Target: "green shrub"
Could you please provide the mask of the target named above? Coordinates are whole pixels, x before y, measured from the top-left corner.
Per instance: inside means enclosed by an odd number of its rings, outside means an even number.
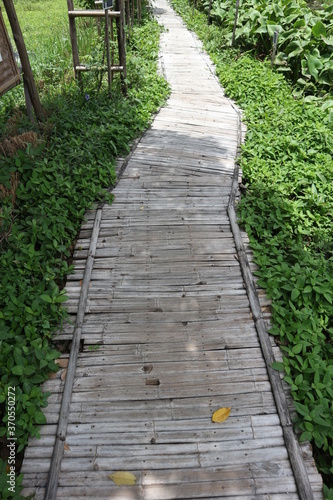
[[[257,0],[241,0],[235,36],[236,46],[243,50],[253,50],[260,57],[271,57],[274,31],[278,31],[278,51],[274,61],[277,71],[286,73],[294,83],[298,82],[300,91],[305,94],[325,96],[326,92],[332,92],[333,70],[333,5],[325,2],[321,9],[315,10],[308,7],[306,2],[299,0],[277,0],[273,2]],[[230,47],[235,16],[235,2],[228,0],[214,0],[212,4],[211,17],[217,25],[221,27],[223,47]],[[208,0],[204,0],[200,5],[207,13],[209,4]]]

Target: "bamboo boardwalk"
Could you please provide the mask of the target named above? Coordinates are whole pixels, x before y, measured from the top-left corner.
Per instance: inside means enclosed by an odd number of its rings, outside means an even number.
[[[115,499],[119,500],[216,499],[294,500],[300,498],[287,450],[268,375],[243,280],[227,209],[233,182],[235,158],[239,139],[239,116],[234,106],[224,95],[199,45],[164,0],[156,0],[157,14],[167,30],[162,34],[161,51],[164,70],[172,89],[170,98],[136,148],[114,192],[114,204],[103,207],[82,329],[83,347],[78,355],[67,430],[62,439],[63,451],[56,493],[57,499]],[[37,500],[44,498],[59,416],[65,373],[64,369],[44,386],[51,394],[46,412],[48,424],[42,427],[40,440],[30,439],[23,464],[25,495],[34,494]],[[75,322],[96,212],[90,211],[83,226],[75,253],[75,274],[69,278],[66,288],[70,297],[69,310]],[[310,487],[304,498],[322,499],[321,479],[316,471],[309,447],[302,447]],[[108,477],[117,471],[128,471],[135,475],[137,484],[118,486]],[[212,423],[212,413],[220,407],[231,407],[230,417],[223,423]],[[62,337],[70,337],[75,327],[69,325]]]

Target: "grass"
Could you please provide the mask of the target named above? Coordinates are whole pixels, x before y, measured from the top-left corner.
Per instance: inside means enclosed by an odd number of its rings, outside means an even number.
[[[14,4],[18,17],[28,51],[37,55],[43,48],[45,41],[49,39],[51,34],[59,31],[59,26],[67,27],[68,23],[67,6],[66,1],[40,0],[15,0]],[[9,26],[9,24],[4,10],[3,14],[6,21],[6,25]]]
[[[333,134],[324,112],[316,104],[293,98],[293,89],[283,76],[271,69],[269,61],[260,62],[248,53],[222,48],[220,29],[213,25],[208,27],[206,15],[197,11],[192,16],[192,8],[183,0],[174,0],[173,4],[192,30],[197,32],[216,64],[218,75],[229,97],[233,98],[243,108],[248,129],[240,160],[246,192],[237,208],[241,224],[246,228],[258,267],[259,283],[272,300],[273,327],[271,331],[283,350],[283,363],[276,363],[274,367],[284,372],[284,379],[290,386],[298,416],[295,425],[299,432],[301,441],[310,440],[314,448],[317,464],[325,482],[324,492],[327,499],[333,498],[333,243],[332,215],[333,211],[333,190],[331,180],[333,172]]]
[[[0,489],[4,498],[20,498],[21,475],[16,478],[16,493],[9,492],[7,483],[9,466],[6,450],[9,425],[7,414],[9,388],[15,387],[16,402],[15,434],[18,454],[23,450],[30,436],[38,436],[38,426],[46,421],[42,410],[47,404],[47,394],[41,392],[40,385],[57,367],[54,361],[59,355],[52,342],[53,335],[66,317],[65,303],[67,299],[63,286],[67,276],[72,270],[70,263],[73,245],[86,210],[96,200],[113,201],[107,190],[115,181],[114,159],[129,152],[131,141],[147,127],[153,114],[164,101],[168,93],[167,83],[157,74],[157,58],[160,29],[145,8],[143,25],[134,27],[127,49],[128,63],[128,94],[126,98],[120,93],[120,79],[116,78],[109,98],[105,75],[101,82],[97,74],[85,75],[83,95],[74,80],[68,30],[64,22],[64,1],[47,2],[36,1],[28,3],[17,1],[16,5],[28,49],[32,55],[31,62],[47,118],[40,128],[31,125],[25,117],[24,98],[21,85],[11,90],[0,101],[1,136],[0,141],[0,200],[0,264],[2,271],[0,280],[0,406],[2,423],[0,429],[2,448],[0,464]],[[95,23],[78,24],[80,54],[83,58],[99,60],[103,57],[103,43],[97,33]],[[19,454],[14,471],[19,472]]]

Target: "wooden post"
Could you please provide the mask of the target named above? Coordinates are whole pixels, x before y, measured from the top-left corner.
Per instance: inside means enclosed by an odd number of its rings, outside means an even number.
[[[73,62],[75,73],[75,78],[79,79],[78,80],[82,92],[83,89],[82,84],[82,80],[80,72],[77,72],[77,67],[80,66],[77,39],[77,34],[76,29],[75,18],[73,17],[69,17],[69,23],[70,35],[72,50]],[[73,0],[67,0],[68,11],[73,11],[74,9],[74,5]]]
[[[125,17],[127,26],[130,27],[130,18],[131,20],[130,11],[130,0],[125,0]]]
[[[131,0],[131,25],[133,29],[134,23],[134,18],[135,4],[135,0]]]
[[[26,106],[27,114],[28,118],[31,123],[34,123],[33,108],[33,107],[29,91],[25,76],[23,75],[23,81],[24,91]]]
[[[235,33],[237,25],[238,14],[239,8],[239,0],[236,0],[236,10],[234,24],[233,30],[232,41],[231,45],[233,48],[235,41]]]
[[[208,25],[212,24],[211,23],[211,12],[212,0],[209,0],[209,4],[208,17]]]
[[[13,0],[4,0],[4,4],[11,27],[13,35],[19,55],[26,84],[35,114],[38,121],[43,121],[44,115],[37,88],[33,75],[28,55],[19,23],[14,6]]]
[[[141,21],[141,0],[137,0],[137,19],[139,25]]]
[[[113,18],[111,18],[111,40],[112,44],[111,51],[111,65],[114,66],[114,33],[113,22]],[[113,78],[113,71],[112,74],[112,80]]]
[[[120,18],[116,18],[117,34],[118,41],[119,63],[123,67],[123,71],[121,74],[122,90],[125,95],[127,94],[127,87],[126,80],[127,76],[126,67],[126,49],[125,44],[124,21],[124,0],[116,0],[116,10],[121,12]]]
[[[57,496],[58,483],[66,436],[69,419],[70,405],[75,376],[75,372],[78,358],[83,324],[87,302],[88,290],[96,254],[97,242],[101,224],[102,216],[102,208],[98,208],[95,217],[90,243],[89,251],[85,267],[79,300],[78,309],[70,352],[67,375],[65,381],[62,397],[58,424],[55,439],[55,443],[48,476],[44,500],[55,500]]]
[[[273,67],[274,62],[276,54],[277,49],[278,35],[279,34],[278,31],[274,31],[273,42],[273,49],[271,61],[271,67]]]
[[[110,42],[109,29],[108,9],[105,9],[105,40],[107,59],[108,78],[108,82],[109,94],[111,90],[112,79],[111,66]]]

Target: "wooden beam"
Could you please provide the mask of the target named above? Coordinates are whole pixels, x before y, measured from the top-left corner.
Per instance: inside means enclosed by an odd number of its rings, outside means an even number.
[[[232,41],[231,45],[233,48],[235,41],[235,33],[237,25],[238,16],[239,6],[239,0],[236,0],[236,10],[233,29]]]
[[[30,97],[32,105],[34,109],[36,117],[38,121],[43,121],[44,115],[37,88],[33,75],[27,51],[18,19],[16,13],[14,5],[12,0],[4,0],[4,4],[11,27],[16,46],[19,54],[26,83]]]
[[[124,0],[116,0],[116,7],[119,12],[120,10],[121,16],[116,20],[117,28],[118,45],[119,57],[119,62],[122,67],[123,65],[123,73],[121,74],[122,90],[125,95],[127,94],[127,87],[126,80],[127,76],[126,65],[126,45],[124,27]]]
[[[81,65],[79,66],[78,66],[74,69],[78,72],[87,72],[92,70],[95,71],[105,71],[107,70],[107,66],[95,66],[89,67]],[[123,66],[119,66],[111,65],[111,71],[114,72],[119,72],[123,71]]]
[[[212,0],[209,0],[208,18],[208,25],[212,24],[211,23],[211,14]]]
[[[139,25],[141,21],[141,0],[137,0],[137,21]]]
[[[125,0],[125,13],[126,23],[129,27],[131,22],[130,7],[130,0]]]
[[[33,108],[29,91],[26,80],[25,76],[23,75],[24,92],[26,104],[27,115],[30,122],[32,123],[34,122],[33,109]]]
[[[108,80],[108,84],[109,94],[111,91],[112,80],[111,61],[110,40],[108,11],[106,9],[105,14],[105,40],[107,59]]]
[[[70,354],[67,373],[65,383],[61,404],[61,410],[57,430],[56,438],[46,490],[45,500],[55,500],[57,492],[61,463],[64,451],[64,447],[68,424],[71,399],[77,362],[79,351],[82,328],[85,312],[89,285],[93,267],[102,215],[102,208],[98,208],[96,214],[89,252],[89,257],[86,264],[82,286],[82,292],[80,298],[78,311]]]
[[[70,18],[81,17],[85,17],[104,18],[105,14],[103,10],[77,10],[71,9],[67,12]],[[121,12],[117,11],[112,11],[108,10],[108,16],[111,18],[118,18],[121,16]],[[72,0],[67,0],[70,1]]]
[[[229,217],[239,261],[253,317],[258,335],[274,397],[278,414],[279,416],[286,446],[296,482],[300,500],[313,500],[314,497],[308,475],[304,463],[301,449],[294,432],[286,398],[279,373],[272,368],[272,364],[275,360],[274,352],[272,347],[261,307],[255,282],[252,273],[240,230],[237,221],[235,206],[236,195],[238,188],[239,167],[236,160],[231,193],[227,209]],[[242,142],[242,133],[240,112],[234,108],[238,116],[238,151]]]
[[[77,37],[75,21],[75,17],[69,15],[69,23],[70,35],[72,50],[73,63],[75,72],[75,77],[79,79],[79,84],[81,88],[81,90],[83,90],[82,86],[82,82],[81,75],[77,73],[76,68],[80,65],[78,47],[77,41]],[[68,14],[71,10],[72,12],[74,8],[73,0],[67,0]]]

